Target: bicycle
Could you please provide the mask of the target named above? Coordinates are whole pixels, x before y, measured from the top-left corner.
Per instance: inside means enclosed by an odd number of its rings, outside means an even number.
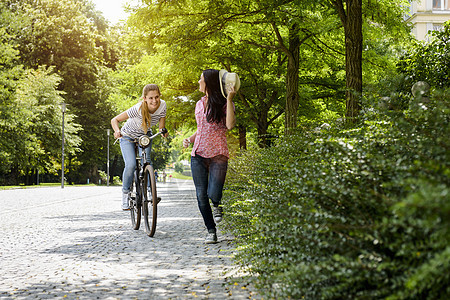
[[[149,136],[145,134],[134,140],[135,144],[136,162],[136,168],[134,174],[133,179],[128,197],[132,226],[133,230],[138,230],[140,228],[141,220],[141,214],[144,218],[144,221],[146,234],[150,237],[153,237],[156,229],[157,211],[157,205],[159,201],[157,196],[155,174],[153,167],[147,160],[145,149],[150,145],[151,140],[160,135],[167,133],[167,129],[165,127],[155,135]],[[139,148],[141,148],[141,154],[139,157]],[[151,199],[149,199],[149,194],[151,195]]]

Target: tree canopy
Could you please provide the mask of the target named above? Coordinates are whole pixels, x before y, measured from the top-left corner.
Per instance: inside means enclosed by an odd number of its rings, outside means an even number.
[[[353,97],[359,111],[362,92],[371,88],[389,70],[395,71],[395,58],[402,41],[406,41],[408,29],[401,18],[403,6],[380,0],[376,7],[371,1],[320,1],[316,2],[267,0],[263,1],[148,1],[130,10],[132,14],[126,23],[110,26],[91,1],[81,0],[62,1],[56,0],[22,1],[10,0],[2,4],[5,8],[2,29],[7,33],[10,57],[24,67],[19,71],[7,70],[12,73],[45,67],[61,77],[56,88],[74,116],[74,124],[79,124],[77,152],[67,156],[68,181],[83,182],[105,166],[106,130],[112,117],[128,108],[138,100],[143,86],[148,83],[158,83],[169,108],[167,123],[173,133],[183,135],[195,127],[192,111],[196,101],[200,98],[197,82],[202,70],[208,68],[226,69],[239,74],[242,84],[241,89],[235,99],[237,115],[237,129],[231,132],[230,139],[236,143],[233,149],[270,146],[279,137],[296,131],[306,124],[348,117],[350,106],[348,100]],[[354,19],[350,13],[360,14],[361,20],[359,26],[366,39],[357,40],[361,49],[359,75],[361,87],[348,87],[349,72],[345,56],[349,48],[347,27]],[[112,147],[113,156],[116,161],[121,154],[117,147]],[[361,5],[360,13],[350,10],[350,4]],[[15,83],[11,82],[10,93],[15,94]],[[350,90],[359,90],[359,96]]]
[[[171,137],[154,143],[152,158],[156,169],[163,169],[172,163],[183,172],[182,161],[190,159],[190,149],[181,149],[181,141],[196,130],[194,106],[203,94],[197,89],[201,71],[208,68],[224,69],[240,74],[241,88],[234,99],[238,125],[227,135],[231,156],[226,185],[226,229],[235,234],[238,245],[236,263],[254,274],[261,293],[270,298],[353,299],[381,298],[396,299],[443,299],[449,296],[449,200],[449,47],[450,25],[449,21],[425,43],[414,40],[403,18],[410,1],[366,0],[240,0],[144,0],[139,6],[130,8],[131,16],[126,22],[111,26],[90,0],[3,0],[0,4],[0,184],[34,184],[37,175],[49,182],[58,182],[62,163],[61,146],[65,146],[65,177],[71,183],[95,182],[105,175],[110,119],[140,101],[143,85],[157,83],[168,106],[166,123]],[[112,175],[121,176],[121,154],[117,144],[111,143]],[[64,116],[61,107],[63,103],[68,104]]]

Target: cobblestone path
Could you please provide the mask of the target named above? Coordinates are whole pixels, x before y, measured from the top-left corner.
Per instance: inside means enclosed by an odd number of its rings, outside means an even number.
[[[219,234],[219,244],[204,245],[206,231],[196,204],[194,186],[190,180],[175,180],[167,183],[158,183],[158,195],[163,198],[158,208],[158,225],[154,238],[147,237],[142,228],[136,231],[131,228],[129,213],[120,210],[121,188],[116,186],[105,187],[97,186],[78,187],[66,185],[64,189],[57,187],[43,187],[0,191],[0,299],[40,299],[55,298],[78,299],[255,299],[259,298],[251,288],[238,283],[239,273],[231,262],[232,252],[232,238]]]

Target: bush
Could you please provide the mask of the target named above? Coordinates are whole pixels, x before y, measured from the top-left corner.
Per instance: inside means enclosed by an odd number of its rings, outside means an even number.
[[[175,172],[176,172],[181,174],[183,171],[184,170],[183,165],[182,163],[178,162],[179,163],[175,163],[174,168]]]
[[[447,21],[439,31],[433,31],[431,41],[426,43],[418,44],[401,59],[398,65],[398,69],[405,74],[408,80],[408,86],[412,86],[416,81],[426,81],[431,85],[438,88],[446,88],[450,87],[450,21]]]
[[[107,184],[107,173],[105,171],[99,170],[98,169],[98,173],[101,180],[102,184]],[[115,185],[120,185],[122,184],[121,180],[119,176],[113,176],[112,180],[112,184]],[[112,176],[111,174],[110,176]]]
[[[114,176],[113,179],[113,184],[116,185],[122,185],[122,182],[120,177],[118,176]]]
[[[396,111],[369,115],[359,129],[349,130],[335,126],[333,130],[308,131],[281,141],[272,148],[244,154],[230,163],[224,200],[227,215],[225,226],[237,236],[238,246],[236,261],[256,277],[256,285],[268,298],[345,299],[369,299],[378,298],[401,299],[445,299],[450,297],[450,194],[449,89],[445,92],[435,93],[430,101],[404,113]]]

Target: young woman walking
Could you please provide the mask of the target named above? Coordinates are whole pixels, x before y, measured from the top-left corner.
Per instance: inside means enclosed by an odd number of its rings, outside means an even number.
[[[193,142],[193,149],[191,153],[191,169],[196,191],[198,206],[201,213],[208,232],[205,243],[217,243],[216,223],[222,221],[222,209],[221,205],[222,192],[226,176],[229,154],[226,136],[227,131],[232,129],[235,125],[236,121],[234,104],[232,101],[240,86],[240,80],[236,73],[229,73],[224,70],[207,69],[202,72],[199,82],[199,90],[206,94],[196,103],[195,114],[197,126],[197,131],[191,136],[183,140],[183,145],[186,149]],[[213,209],[211,209],[209,198],[213,205]]]

